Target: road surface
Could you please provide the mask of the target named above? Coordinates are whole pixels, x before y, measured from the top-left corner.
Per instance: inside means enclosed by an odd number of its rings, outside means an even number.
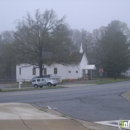
[[[7,103],[11,102],[26,103],[32,104],[39,107],[44,108],[54,109],[64,114],[65,115],[75,118],[93,122],[102,121],[118,120],[122,118],[126,119],[130,119],[130,102],[123,98],[121,96],[122,93],[127,91],[130,90],[130,81],[125,81],[127,82],[113,83],[115,84],[98,85],[82,87],[65,88],[59,89],[40,90],[32,91],[9,92],[6,92],[0,93],[0,103]]]

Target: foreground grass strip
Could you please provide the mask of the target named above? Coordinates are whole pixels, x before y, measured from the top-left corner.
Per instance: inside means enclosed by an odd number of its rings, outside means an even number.
[[[106,84],[115,83],[127,81],[130,81],[130,79],[115,79],[117,80],[111,79],[102,79],[102,81],[99,80],[98,82],[95,82],[100,85],[101,84]]]
[[[115,80],[114,78],[102,78],[101,82],[99,78],[97,79],[95,80],[97,81],[93,81],[92,79],[92,81],[87,83],[86,85],[89,84],[95,84],[99,85],[104,84],[116,83],[121,82],[130,81],[130,78],[125,79],[121,79],[121,78]]]
[[[39,88],[32,88],[34,87],[30,88],[20,88],[22,89],[16,88],[18,89],[14,88],[16,89],[12,88],[14,89],[9,88],[6,90],[4,90],[0,89],[0,92],[9,92],[20,91],[24,91],[37,90],[41,90],[54,89],[63,88],[67,88],[62,86],[56,86],[58,87],[53,87]]]

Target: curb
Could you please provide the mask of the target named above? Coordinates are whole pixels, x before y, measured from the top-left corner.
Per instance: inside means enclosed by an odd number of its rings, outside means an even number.
[[[86,121],[72,118],[68,116],[66,116],[61,113],[59,113],[59,112],[52,109],[46,109],[48,113],[59,116],[69,118],[67,119],[73,120],[77,122],[83,126],[84,127],[88,129],[89,130],[119,130],[119,128],[110,126],[102,125],[91,122]]]
[[[127,91],[123,93],[120,95],[127,100],[130,101],[130,91]]]

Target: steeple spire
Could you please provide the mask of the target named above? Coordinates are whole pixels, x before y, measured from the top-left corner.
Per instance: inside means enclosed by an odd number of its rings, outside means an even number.
[[[79,53],[83,53],[82,41],[81,43],[80,49]]]

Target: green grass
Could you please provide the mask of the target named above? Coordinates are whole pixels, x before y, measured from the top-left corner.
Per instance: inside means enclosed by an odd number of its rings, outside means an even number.
[[[2,89],[1,87],[0,92],[8,92],[19,91],[23,91],[36,90],[34,91],[38,90],[51,89],[66,88],[61,85],[53,87],[46,87],[46,86],[42,88],[35,88],[29,83],[24,83],[21,85],[21,89],[19,89],[19,84],[18,83],[12,84],[5,89]],[[90,79],[88,83],[91,84],[99,84],[97,85],[104,84],[115,83],[119,82],[128,81],[130,80],[130,78],[117,78],[115,81],[114,78],[102,78],[102,80],[99,79],[101,78],[97,78],[97,79],[93,81],[94,80],[91,81]]]
[[[66,117],[66,115],[62,114],[61,117]]]
[[[124,78],[126,79],[121,78],[117,78],[116,80],[113,78],[102,78],[102,80],[98,79],[95,83],[94,81],[93,83],[101,85],[99,84],[105,84],[114,83],[126,81],[130,80],[129,78]]]
[[[22,86],[20,90],[17,85],[17,88],[16,88],[12,86],[13,87],[9,87],[6,89],[0,89],[0,92],[9,92],[20,91],[24,91],[35,90],[39,90],[52,89],[64,88],[66,88],[62,86],[48,87],[39,88],[29,87],[28,88],[26,87],[27,88],[23,87],[22,89]]]
[[[29,83],[22,83],[21,86],[21,88],[26,88],[24,87],[28,88],[26,87],[31,87],[33,86]],[[13,84],[11,84],[11,85],[7,87],[9,88],[18,88],[19,86],[19,84],[17,83]]]
[[[47,112],[47,109],[39,108],[37,108],[41,111]]]

